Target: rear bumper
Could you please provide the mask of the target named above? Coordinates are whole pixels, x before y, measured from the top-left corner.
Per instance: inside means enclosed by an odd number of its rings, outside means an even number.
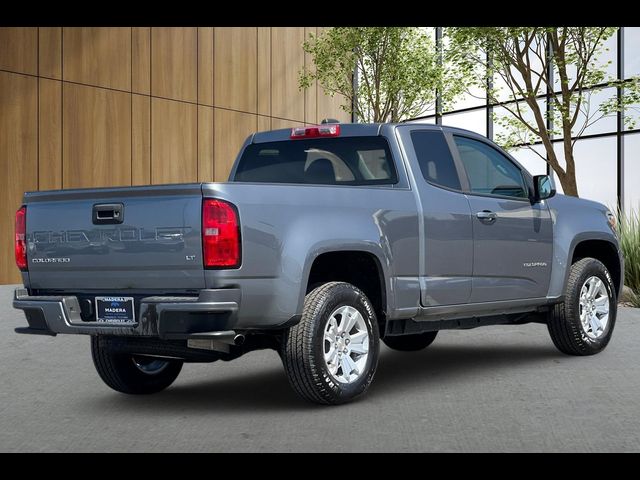
[[[228,336],[231,342],[236,334],[233,330],[236,320],[241,297],[239,289],[215,289],[201,290],[198,297],[167,297],[151,296],[141,298],[137,307],[136,318],[138,323],[127,325],[113,325],[82,320],[80,305],[77,296],[30,296],[25,288],[17,288],[14,294],[13,307],[24,311],[29,327],[16,328],[17,333],[46,335],[69,334],[102,334],[106,335],[158,337],[164,339],[179,339],[208,338],[226,341]]]

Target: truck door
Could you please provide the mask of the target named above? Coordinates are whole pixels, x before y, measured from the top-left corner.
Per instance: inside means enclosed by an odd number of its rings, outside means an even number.
[[[410,173],[417,191],[419,212],[421,210],[420,240],[421,244],[419,259],[420,264],[421,302],[423,306],[451,305],[467,303],[471,295],[473,248],[471,208],[461,186],[461,177],[463,173],[452,157],[450,142],[439,127],[415,124],[398,127],[406,155],[410,163]]]
[[[473,282],[470,303],[542,297],[546,295],[550,278],[552,259],[552,223],[549,210],[545,202],[532,204],[525,172],[507,156],[489,143],[477,138],[455,134],[451,136],[456,146],[460,161],[467,175],[469,187],[467,195],[471,209],[473,228]]]

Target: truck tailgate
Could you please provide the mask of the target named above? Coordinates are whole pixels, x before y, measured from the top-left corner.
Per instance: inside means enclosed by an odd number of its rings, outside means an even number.
[[[202,190],[200,184],[153,186],[35,192],[25,194],[27,209],[27,255],[30,286],[37,289],[96,290],[159,289],[169,291],[204,288],[204,276],[202,260],[201,226]]]

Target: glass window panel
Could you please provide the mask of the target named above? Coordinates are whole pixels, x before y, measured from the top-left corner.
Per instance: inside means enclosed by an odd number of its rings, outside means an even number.
[[[541,145],[534,145],[530,147],[522,147],[508,151],[531,175],[545,175],[547,172],[546,163],[536,152],[540,153],[541,155],[545,156],[545,148]]]
[[[500,123],[500,119],[507,119],[514,118],[512,114],[505,108],[501,106],[498,106],[493,108],[494,116],[494,139],[499,141],[500,137],[506,135],[509,129],[504,126]],[[520,101],[518,104],[525,120],[534,127],[536,124],[534,115],[532,111],[524,101]],[[542,113],[545,115],[546,109],[546,99],[539,99],[537,102]],[[532,134],[529,132],[527,137],[523,138],[521,143],[526,143],[527,140],[531,138]],[[516,108],[513,103],[507,106],[512,109]],[[537,136],[534,140],[538,140]]]
[[[605,41],[603,50],[597,59],[598,65],[605,67],[605,79],[609,78],[613,79],[617,78],[617,39],[618,33],[616,32]]]
[[[640,27],[624,27],[624,73],[626,79],[633,76],[640,75]]]
[[[599,55],[596,59],[596,65],[603,68],[605,73],[604,80],[617,78],[617,33],[615,33],[605,41],[602,49]],[[576,77],[576,69],[574,64],[567,64],[567,75],[570,83],[574,81]],[[560,76],[556,67],[554,65],[554,87],[555,91],[560,91]]]
[[[601,138],[578,140],[574,148],[574,155],[576,167],[576,176],[578,191],[580,197],[600,202],[614,209],[617,203],[617,165],[616,142],[615,136]],[[565,164],[562,141],[554,144],[554,149],[563,168]],[[560,183],[556,177],[556,184],[560,192]]]
[[[624,136],[624,204],[627,212],[633,210],[640,213],[640,134],[628,134]]]
[[[501,102],[522,98],[522,96],[518,93],[517,84],[523,91],[526,87],[522,76],[515,67],[511,67],[511,75],[514,82],[513,89],[515,96],[512,94],[512,90],[504,79],[500,75],[496,74],[493,80],[497,98]],[[543,73],[544,69],[542,62],[538,57],[538,55],[544,56],[544,52],[538,50],[537,44],[534,40],[534,44],[530,47],[529,58],[530,67],[532,71],[531,76],[532,83],[535,87],[538,81],[539,75]],[[537,94],[544,94],[546,90],[545,83],[541,81]],[[544,46],[539,47],[544,49]]]
[[[479,108],[481,109],[471,111],[452,114],[443,115],[443,125],[456,127],[472,131],[486,136],[486,108]]]
[[[431,117],[427,118],[424,118],[418,119],[414,121],[411,121],[411,123],[416,123],[431,124],[435,124],[435,117]]]
[[[416,116],[422,116],[435,115],[435,106],[431,105],[433,106],[431,106],[422,112],[418,115]]]
[[[580,136],[614,132],[617,130],[617,123],[616,114],[612,114],[602,117],[600,110],[602,103],[614,97],[617,93],[615,88],[609,88],[593,92],[585,92],[584,103],[583,103],[575,125],[571,132],[573,136],[579,135],[582,128],[587,123],[589,124]]]
[[[448,111],[453,111],[461,109],[474,107],[481,106],[486,104],[486,90],[483,88],[475,87],[471,87],[468,91],[463,94],[453,102],[453,104],[446,107]]]
[[[496,98],[500,102],[504,102],[514,100],[514,97],[511,89],[501,75],[496,74],[494,75],[493,84]],[[511,67],[512,75],[519,86],[524,90],[524,82],[520,74],[515,67]],[[513,86],[516,98],[523,98],[519,94],[515,83]],[[546,90],[542,83],[539,90],[540,94],[544,93]],[[538,78],[535,75],[534,78]]]
[[[626,108],[624,114],[625,118],[624,127],[625,130],[631,130],[640,129],[640,104],[636,103]],[[631,120],[633,123],[629,124],[627,120]]]

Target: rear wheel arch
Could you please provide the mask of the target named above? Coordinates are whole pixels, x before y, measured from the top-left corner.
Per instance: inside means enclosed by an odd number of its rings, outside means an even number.
[[[325,251],[317,255],[310,264],[302,294],[302,298],[320,284],[335,281],[350,283],[363,291],[373,305],[381,334],[383,335],[389,303],[389,295],[387,282],[389,278],[378,255],[368,250],[348,249],[350,250],[335,250]]]

